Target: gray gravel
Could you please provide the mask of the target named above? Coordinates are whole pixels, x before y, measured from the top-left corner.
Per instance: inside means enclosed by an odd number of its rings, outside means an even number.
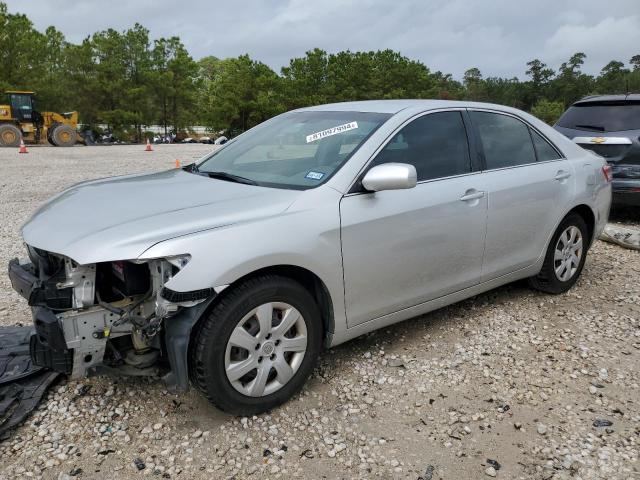
[[[99,378],[55,385],[28,421],[0,445],[0,478],[131,478],[155,474],[162,478],[406,478],[601,479],[638,479],[638,444],[640,440],[640,253],[598,241],[591,251],[581,280],[569,294],[552,297],[533,292],[521,283],[507,286],[461,303],[360,338],[325,353],[310,382],[298,397],[268,415],[246,418],[231,417],[214,409],[194,391],[177,397],[166,392],[159,381]],[[189,162],[211,148],[203,145],[159,146],[151,154],[139,147],[31,148],[29,154],[20,156],[12,150],[0,150],[0,263],[23,253],[18,229],[32,211],[50,195],[77,181],[108,175],[171,168],[176,157]],[[29,323],[29,310],[2,275],[0,279],[0,324]]]

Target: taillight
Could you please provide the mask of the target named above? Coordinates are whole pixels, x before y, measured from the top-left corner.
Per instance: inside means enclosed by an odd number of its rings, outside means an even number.
[[[602,172],[606,181],[609,182],[611,182],[613,177],[612,174],[612,168],[610,165],[606,165],[602,167]]]

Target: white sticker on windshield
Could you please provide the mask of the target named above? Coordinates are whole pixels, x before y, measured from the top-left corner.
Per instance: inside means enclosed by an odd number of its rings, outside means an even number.
[[[324,173],[321,172],[311,171],[305,175],[305,178],[315,180],[320,180],[324,177]]]
[[[356,121],[334,127],[306,136],[306,143],[310,143],[319,139],[334,135],[358,128],[358,125]]]

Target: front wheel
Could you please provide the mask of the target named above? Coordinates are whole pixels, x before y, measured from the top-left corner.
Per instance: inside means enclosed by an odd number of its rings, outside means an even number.
[[[242,415],[252,415],[267,411],[285,402],[301,389],[314,367],[322,345],[322,323],[318,307],[312,296],[302,285],[286,277],[267,275],[251,279],[225,292],[223,297],[203,320],[195,335],[190,362],[192,380],[205,396],[216,406],[226,412]]]
[[[61,124],[56,126],[51,134],[50,142],[51,140],[55,146],[64,147],[70,147],[74,146],[77,140],[77,133],[74,128],[65,124]]]
[[[561,222],[550,242],[541,271],[538,275],[529,279],[529,283],[533,288],[547,293],[558,294],[568,291],[577,281],[584,267],[589,239],[587,226],[583,218],[578,214],[570,213]]]

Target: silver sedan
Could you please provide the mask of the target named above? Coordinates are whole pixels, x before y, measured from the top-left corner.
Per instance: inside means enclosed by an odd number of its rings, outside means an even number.
[[[602,158],[581,148],[529,114],[503,106],[466,102],[402,100],[345,103],[306,108],[282,114],[242,134],[194,165],[159,173],[126,176],[81,183],[59,194],[39,209],[22,229],[29,258],[11,261],[9,272],[14,288],[30,301],[37,333],[32,341],[33,362],[79,377],[97,374],[160,375],[172,391],[184,391],[191,383],[222,410],[246,415],[269,410],[296,394],[312,371],[321,349],[526,277],[535,289],[557,295],[572,287],[582,271],[588,249],[606,224],[611,198],[611,172]]]

